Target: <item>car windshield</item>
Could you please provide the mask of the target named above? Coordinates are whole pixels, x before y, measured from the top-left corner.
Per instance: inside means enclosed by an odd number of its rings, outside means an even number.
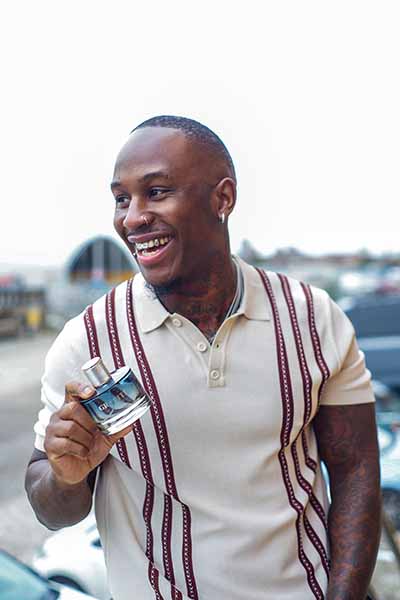
[[[58,598],[59,594],[48,586],[47,582],[38,575],[8,555],[0,552],[0,596],[1,600],[52,600]]]

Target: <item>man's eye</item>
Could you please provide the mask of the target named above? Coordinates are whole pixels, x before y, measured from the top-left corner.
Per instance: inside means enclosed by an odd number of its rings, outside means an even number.
[[[162,195],[163,194],[167,191],[165,188],[161,188],[156,187],[152,188],[151,188],[148,193],[150,198],[155,198]]]
[[[129,198],[126,196],[123,195],[115,197],[115,201],[118,206],[123,205],[121,204],[129,203]]]

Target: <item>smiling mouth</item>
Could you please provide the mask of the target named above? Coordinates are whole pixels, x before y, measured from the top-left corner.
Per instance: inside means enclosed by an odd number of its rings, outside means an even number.
[[[135,243],[135,248],[137,255],[142,256],[150,256],[158,251],[165,246],[171,241],[172,237],[170,236],[166,236],[162,237],[156,237],[152,239],[145,242],[139,243],[140,242]]]

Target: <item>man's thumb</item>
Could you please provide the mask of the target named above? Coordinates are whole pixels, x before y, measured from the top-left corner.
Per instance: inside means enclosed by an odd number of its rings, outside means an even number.
[[[76,402],[87,399],[95,393],[95,389],[89,385],[83,383],[75,382],[68,382],[65,387],[65,401],[66,403],[75,401]]]

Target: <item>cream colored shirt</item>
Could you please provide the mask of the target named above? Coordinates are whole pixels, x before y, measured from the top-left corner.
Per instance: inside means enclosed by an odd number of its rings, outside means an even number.
[[[110,370],[127,363],[142,381],[152,400],[152,409],[137,422],[132,433],[116,444],[102,466],[95,489],[95,510],[107,566],[112,597],[116,600],[192,599],[207,600],[306,600],[325,597],[329,564],[326,525],[328,503],[312,423],[319,405],[343,405],[373,402],[370,380],[348,319],[324,291],[273,273],[260,273],[239,259],[244,278],[244,297],[239,311],[222,324],[211,346],[194,324],[179,314],[169,314],[146,286],[141,275],[121,285],[67,324],[48,353],[42,384],[43,408],[35,425],[36,447],[42,451],[45,428],[52,413],[63,404],[65,382],[82,377],[79,367],[92,356],[100,353]]]

